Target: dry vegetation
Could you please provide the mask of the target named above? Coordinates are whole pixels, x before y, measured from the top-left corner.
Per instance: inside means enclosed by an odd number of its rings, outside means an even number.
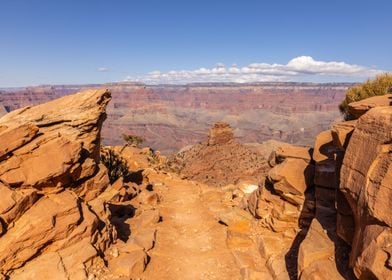
[[[377,76],[374,80],[367,80],[365,83],[351,87],[347,92],[345,98],[339,106],[339,108],[345,119],[348,120],[352,119],[352,117],[348,111],[348,104],[352,102],[359,101],[373,96],[384,95],[392,92],[392,73],[386,73]]]

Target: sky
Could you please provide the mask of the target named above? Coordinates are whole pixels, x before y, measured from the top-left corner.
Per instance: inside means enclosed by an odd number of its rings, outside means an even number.
[[[392,69],[392,1],[385,0],[240,0],[71,0],[0,0],[0,88],[46,84],[76,84],[133,81],[152,83],[229,82],[298,81],[325,82],[361,81]]]

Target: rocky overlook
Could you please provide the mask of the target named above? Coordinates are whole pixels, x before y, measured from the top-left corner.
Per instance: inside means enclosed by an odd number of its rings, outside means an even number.
[[[14,110],[0,118],[0,279],[83,279],[88,280],[109,279],[317,279],[392,279],[391,169],[392,111],[388,95],[382,100],[366,99],[348,108],[359,117],[354,120],[336,123],[316,136],[311,146],[296,146],[279,142],[267,159],[253,147],[240,144],[237,140],[237,130],[222,122],[213,125],[205,141],[183,150],[171,159],[148,148],[141,149],[131,146],[102,146],[101,133],[111,95],[108,89],[89,89],[42,104]]]
[[[113,101],[107,107],[108,118],[103,127],[103,143],[107,145],[122,145],[122,133],[128,134],[139,135],[146,139],[146,145],[166,154],[179,151],[182,147],[195,144],[206,139],[208,130],[215,122],[223,121],[231,125],[235,131],[237,139],[240,143],[259,143],[263,141],[273,139],[295,144],[311,145],[316,134],[328,128],[331,123],[340,117],[338,106],[350,84],[265,83],[257,84],[201,84],[177,85],[159,85],[155,86],[129,83],[115,83],[102,86],[110,89]],[[77,86],[46,86],[12,89],[0,91],[0,115],[7,112],[26,106],[46,102],[74,92],[83,88],[99,87],[99,85],[81,85]]]

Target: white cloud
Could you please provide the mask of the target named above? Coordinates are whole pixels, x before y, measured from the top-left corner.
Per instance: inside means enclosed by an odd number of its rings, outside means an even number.
[[[100,67],[96,69],[98,70],[96,71],[101,72],[109,72],[110,69],[106,67]]]
[[[181,70],[177,71],[173,70],[168,72],[154,71],[139,77],[127,77],[126,80],[138,81],[147,83],[156,84],[161,83],[178,84],[196,82],[236,82],[240,83],[251,82],[263,82],[304,81],[310,80],[314,81],[321,80],[326,81],[345,80],[349,81],[360,80],[373,77],[383,71],[369,67],[333,61],[318,61],[309,56],[300,56],[292,59],[286,64],[252,63],[246,66],[240,67],[235,64],[227,68],[223,63],[218,63],[214,68],[201,68],[193,70]]]

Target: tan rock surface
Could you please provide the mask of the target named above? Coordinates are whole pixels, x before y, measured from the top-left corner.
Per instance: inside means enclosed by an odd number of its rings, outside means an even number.
[[[299,201],[304,198],[304,194],[307,188],[312,185],[313,181],[314,171],[314,167],[302,159],[288,158],[281,163],[277,165],[268,172],[268,177],[272,183],[273,181],[274,188],[277,192],[281,193],[282,196],[291,202],[295,204],[301,204]]]
[[[302,159],[308,163],[311,161],[312,150],[308,147],[294,146],[295,145],[285,144],[280,145],[275,151],[275,155],[277,159],[277,162],[282,162],[283,160],[287,158],[291,158]]]
[[[37,188],[67,186],[85,177],[92,176],[96,170],[96,165],[99,161],[99,154],[100,132],[102,123],[106,116],[105,111],[106,106],[110,99],[110,93],[105,90],[88,90],[77,94],[65,97],[40,105],[16,110],[0,118],[0,127],[14,127],[13,133],[5,131],[1,133],[8,133],[16,136],[21,135],[16,140],[1,144],[0,151],[13,151],[13,156],[6,160],[0,160],[0,180],[13,186],[32,186]]]
[[[34,107],[27,107],[3,116],[0,120],[0,220],[1,226],[0,249],[0,273],[14,279],[87,279],[88,270],[96,260],[103,262],[100,256],[114,239],[115,231],[107,218],[108,214],[100,219],[82,199],[91,200],[100,194],[108,185],[106,167],[99,164],[100,131],[105,115],[105,108],[110,99],[110,93],[106,90],[89,90]],[[100,207],[105,208],[105,200]]]
[[[355,102],[348,104],[348,110],[350,114],[356,118],[358,118],[364,114],[371,109],[375,107],[391,106],[392,104],[392,94],[385,94],[387,95],[376,96],[368,98]]]
[[[392,107],[378,107],[370,110],[359,119],[346,151],[341,172],[341,181],[340,188],[349,202],[355,218],[355,230],[350,261],[355,273],[358,278],[374,277],[380,279],[387,279],[392,277],[390,262],[391,257],[388,240],[392,238],[390,231],[392,225],[391,200],[392,168],[391,147],[392,135]]]

